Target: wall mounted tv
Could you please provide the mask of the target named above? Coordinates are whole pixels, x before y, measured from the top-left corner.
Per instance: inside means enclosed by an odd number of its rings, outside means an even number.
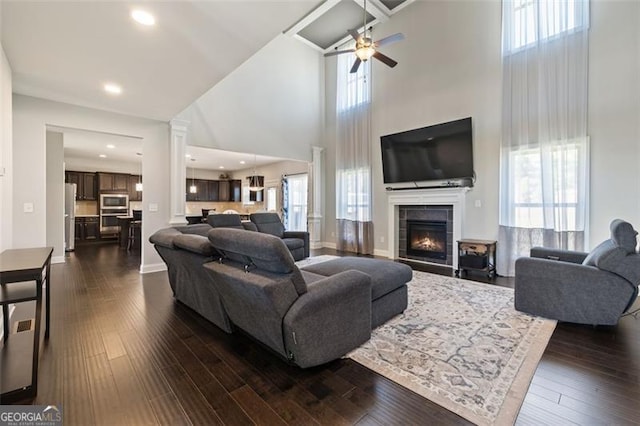
[[[456,186],[472,186],[474,174],[472,140],[472,118],[462,119],[398,133],[382,136],[381,141],[384,182],[388,189],[405,189],[425,187]]]

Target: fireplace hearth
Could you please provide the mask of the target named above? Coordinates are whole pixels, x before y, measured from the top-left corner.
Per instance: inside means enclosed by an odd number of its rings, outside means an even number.
[[[447,221],[407,220],[406,252],[410,255],[431,259],[447,260]]]

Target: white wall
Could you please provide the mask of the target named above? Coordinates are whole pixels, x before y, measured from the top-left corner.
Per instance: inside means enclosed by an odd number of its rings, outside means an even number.
[[[321,82],[322,57],[319,53],[288,36],[280,35],[272,41],[176,117],[190,122],[189,145],[196,145],[232,151],[252,153],[310,161],[311,156],[311,146],[320,144],[322,131],[321,124],[323,90]]]
[[[46,131],[46,245],[54,248],[52,256],[52,263],[59,263],[64,262],[64,204],[65,200],[64,181],[64,157],[63,134],[58,132]]]
[[[141,163],[118,161],[112,161],[108,160],[73,157],[65,155],[64,159],[65,163],[65,170],[88,172],[101,172],[122,173],[139,175],[140,173]],[[67,135],[65,134],[65,140]]]
[[[373,69],[373,188],[375,247],[379,255],[387,250],[388,242],[379,238],[387,236],[387,196],[382,183],[379,136],[469,116],[473,117],[474,162],[477,179],[476,185],[467,195],[463,234],[465,238],[498,239],[499,166],[501,131],[501,2],[494,0],[481,2],[468,0],[416,2],[374,29],[374,40],[397,32],[405,33],[406,40],[380,49],[400,63],[393,70],[374,60]],[[638,162],[640,137],[638,123],[640,115],[639,61],[640,2],[593,0],[591,4],[589,126],[591,141],[591,193],[590,248],[608,237],[608,222],[615,217],[623,217],[640,227]],[[325,241],[334,242],[335,220],[335,59],[328,58],[325,64],[326,86],[326,115],[327,123]],[[476,200],[480,201],[482,207],[475,207]]]
[[[0,73],[0,252],[8,248],[12,248],[12,206],[11,201],[13,192],[12,185],[12,162],[12,72],[5,53],[0,43],[1,56]]]
[[[16,248],[46,245],[47,228],[46,217],[46,153],[46,125],[52,126],[87,129],[109,133],[128,135],[143,138],[143,173],[145,177],[145,186],[143,195],[144,215],[143,227],[142,268],[162,267],[163,263],[148,241],[148,237],[158,229],[169,225],[169,195],[166,189],[170,186],[168,170],[169,158],[169,132],[167,123],[137,118],[20,95],[13,95],[13,154],[14,178],[12,207],[13,217],[10,227],[13,231],[13,244]],[[34,213],[23,213],[24,203],[34,203]],[[157,212],[150,212],[148,207],[152,204],[157,205]],[[58,225],[63,228],[63,222]]]
[[[265,177],[265,182],[271,180],[280,180],[283,175],[295,174],[308,172],[309,163],[304,161],[285,160],[283,161],[273,163],[255,167],[252,167],[242,170],[232,172],[233,179],[239,179],[243,182],[243,186],[248,184],[247,177],[254,174],[260,175]]]

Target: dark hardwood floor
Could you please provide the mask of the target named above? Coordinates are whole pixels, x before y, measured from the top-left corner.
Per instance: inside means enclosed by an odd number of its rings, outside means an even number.
[[[52,327],[50,340],[42,346],[39,389],[35,404],[63,404],[64,425],[177,424],[209,425],[214,424],[331,424],[387,425],[396,424],[469,424],[465,420],[350,360],[339,360],[318,368],[303,370],[287,365],[245,336],[225,334],[189,309],[173,300],[165,272],[142,275],[138,273],[139,256],[120,250],[114,243],[79,246],[64,265],[54,265],[52,269]],[[565,324],[559,324],[538,367],[516,423],[523,425],[612,424],[640,424],[640,319],[625,316],[617,326],[597,328]],[[496,285],[512,286],[512,280],[497,277]],[[17,319],[28,310],[26,304],[22,304]],[[336,253],[328,249],[317,253]]]

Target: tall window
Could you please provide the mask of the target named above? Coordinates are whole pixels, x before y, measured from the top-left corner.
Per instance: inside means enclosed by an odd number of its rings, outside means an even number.
[[[561,249],[584,250],[588,199],[587,75],[588,69],[588,0],[503,0],[503,78],[501,176],[500,188],[499,273],[503,275],[514,275],[515,258],[527,256],[531,247],[537,245]]]
[[[517,51],[554,38],[563,36],[571,32],[585,29],[588,25],[588,19],[583,19],[584,16],[588,16],[588,1],[578,0],[511,0],[503,2],[503,22],[506,32],[503,36],[504,43],[503,50],[507,53],[512,53]]]
[[[285,203],[287,213],[285,223],[285,228],[290,231],[307,231],[307,204],[308,178],[307,174],[294,175],[286,176],[286,183],[287,187]]]
[[[336,132],[336,246],[338,250],[369,254],[373,254],[373,225],[371,218],[371,146],[373,142],[371,136],[371,74],[370,61],[363,62],[356,73],[350,73],[354,59],[353,55],[340,55],[337,61]]]

